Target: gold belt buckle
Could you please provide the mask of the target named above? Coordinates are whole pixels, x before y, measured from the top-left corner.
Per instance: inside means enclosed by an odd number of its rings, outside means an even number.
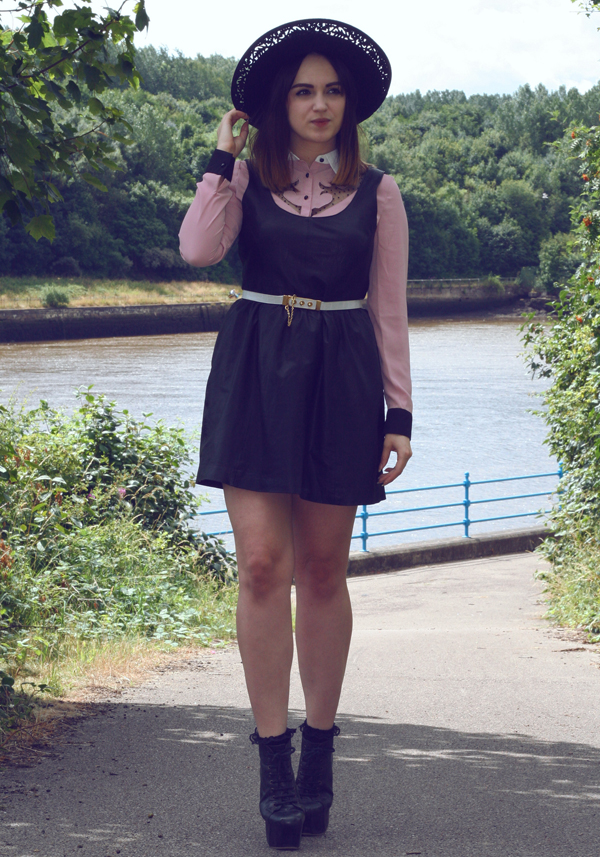
[[[282,303],[285,307],[288,318],[288,327],[291,326],[294,310],[296,306],[307,309],[314,310],[320,310],[322,301],[304,298],[299,298],[295,295],[284,295]]]

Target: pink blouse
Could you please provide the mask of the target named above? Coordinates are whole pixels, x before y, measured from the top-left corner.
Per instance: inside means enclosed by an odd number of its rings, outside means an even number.
[[[391,176],[384,175],[377,189],[377,225],[367,301],[367,308],[373,325],[381,361],[385,397],[388,408],[400,408],[412,412],[406,293],[408,254],[408,224],[399,188]],[[181,256],[191,265],[203,267],[215,264],[223,259],[240,231],[242,220],[242,200],[249,181],[248,169],[245,161],[235,161],[232,181],[208,171],[197,185],[196,195],[185,217],[179,234]],[[308,166],[303,160],[292,160],[292,182],[298,190],[285,192],[285,197],[301,209],[300,213],[288,205],[279,196],[273,195],[276,204],[298,216],[310,216],[312,211],[331,202],[332,197],[326,190],[335,176],[331,163],[338,153],[330,153]],[[351,202],[353,194],[328,208],[312,213],[317,217],[335,216]]]

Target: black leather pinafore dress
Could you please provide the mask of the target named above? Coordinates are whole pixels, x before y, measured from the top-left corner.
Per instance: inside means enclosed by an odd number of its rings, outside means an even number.
[[[338,505],[375,504],[386,497],[377,479],[383,440],[384,404],[380,360],[372,324],[366,309],[322,311],[295,309],[290,327],[285,307],[238,299],[228,312],[216,341],[206,393],[197,483],[221,488],[223,483],[250,490],[296,494],[308,501]],[[363,299],[367,294],[377,220],[377,189],[383,173],[374,169],[367,170],[353,199],[340,213],[324,217],[302,217],[280,208],[249,165],[249,183],[243,198],[243,222],[238,241],[245,289],[275,295],[287,294],[327,301]]]

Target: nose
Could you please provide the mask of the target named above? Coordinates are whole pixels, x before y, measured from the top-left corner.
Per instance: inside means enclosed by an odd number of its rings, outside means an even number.
[[[316,92],[313,104],[313,108],[317,111],[321,112],[327,109],[327,104],[325,98],[324,93],[320,92]]]

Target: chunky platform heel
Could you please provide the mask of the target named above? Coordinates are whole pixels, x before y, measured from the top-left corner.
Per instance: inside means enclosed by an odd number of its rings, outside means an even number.
[[[256,730],[250,737],[251,742],[258,745],[260,758],[260,812],[266,824],[266,834],[268,846],[282,850],[297,850],[300,845],[305,814],[300,804],[290,757],[295,750],[291,745],[291,738],[296,730],[288,729],[281,736],[261,738]]]
[[[301,806],[304,810],[305,818],[302,834],[308,836],[319,836],[326,832],[329,821],[329,814],[333,799],[333,739],[341,732],[335,724],[330,730],[320,730],[310,727],[305,721],[300,727],[302,734],[301,755],[296,783]]]

